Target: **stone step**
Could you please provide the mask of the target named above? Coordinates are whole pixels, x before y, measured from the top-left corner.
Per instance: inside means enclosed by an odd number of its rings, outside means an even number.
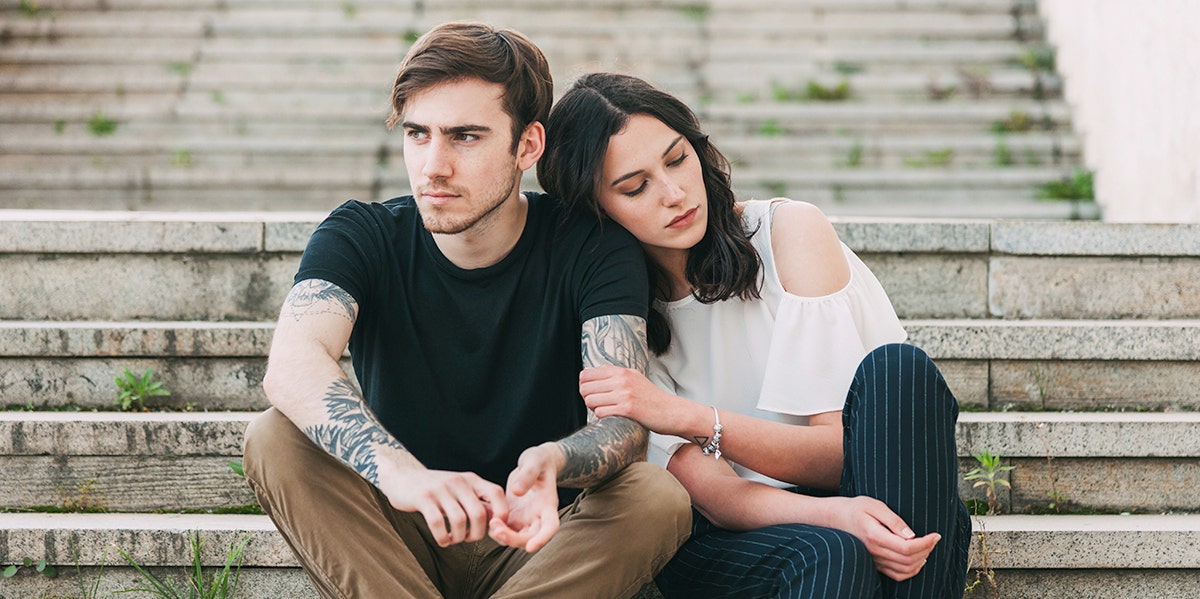
[[[864,258],[888,291],[899,314],[904,318],[1031,319],[1200,319],[1200,290],[1194,273],[1200,257],[1200,233],[1195,225],[1158,225],[992,221],[901,220],[845,218],[834,223],[844,241]],[[7,285],[0,289],[0,319],[95,320],[273,320],[285,295],[301,251],[323,214],[78,212],[0,211],[0,270]],[[159,281],[152,294],[125,294],[100,302],[86,299],[137,272],[147,281]]]
[[[99,564],[107,565],[101,578],[101,592],[128,588],[137,582],[117,553],[117,548],[127,551],[139,565],[171,567],[174,571],[191,566],[190,534],[196,530],[202,543],[201,558],[204,565],[220,567],[226,563],[230,548],[246,540],[239,596],[260,599],[280,597],[316,597],[283,541],[265,516],[211,516],[59,514],[0,514],[0,526],[7,531],[0,546],[0,563],[12,563],[28,557],[58,565],[62,574],[54,579],[25,574],[6,581],[0,593],[17,593],[7,597],[31,597],[53,592],[70,593],[95,581]],[[987,565],[996,575],[997,594],[1004,597],[1067,597],[1102,596],[1116,599],[1191,598],[1200,561],[1200,516],[1005,516],[975,517],[976,539],[972,548],[972,568]],[[78,579],[73,569],[77,563],[82,574]],[[978,540],[982,533],[986,548]]]
[[[256,412],[42,412],[0,411],[0,467],[12,474],[0,490],[0,507],[11,509],[82,506],[120,512],[234,509],[254,503],[252,493],[228,465],[231,460],[240,460],[242,432]],[[1200,481],[1200,444],[1192,433],[1200,422],[1198,413],[985,413],[963,412],[958,423],[960,478],[979,464],[972,456],[986,450],[1016,469],[1004,476],[1012,487],[997,487],[1000,504],[1010,512],[1046,511],[1053,496],[1060,511],[1096,510],[1147,513],[1200,510],[1200,501],[1187,491]],[[985,501],[985,493],[963,478],[962,497]]]
[[[1082,144],[1078,137],[1041,132],[1001,135],[991,134],[902,136],[898,135],[783,137],[741,136],[714,137],[715,143],[732,163],[734,175],[740,175],[742,168],[847,169],[920,168],[1005,166],[1020,167],[1052,165],[1062,163],[1077,164],[1081,156]]]
[[[1063,82],[1056,76],[1009,68],[977,72],[947,67],[927,68],[922,72],[839,74],[820,67],[790,64],[748,66],[740,63],[733,63],[722,68],[714,66],[704,70],[705,81],[720,82],[710,93],[714,101],[752,102],[773,99],[805,99],[809,84],[815,84],[830,92],[845,84],[847,98],[859,101],[910,101],[951,102],[989,100],[1004,98],[1057,98],[1061,96]]]
[[[1193,341],[1200,330],[1200,321],[1095,321],[905,320],[909,341],[925,349],[937,360],[961,403],[971,409],[1198,410],[1200,406],[1194,391],[1200,379],[1193,364],[1200,353]],[[51,407],[71,405],[106,408],[112,405],[116,392],[111,380],[127,368],[138,373],[152,365],[172,393],[168,406],[183,407],[190,403],[201,409],[260,409],[265,405],[259,385],[273,327],[271,322],[64,322],[0,321],[0,363],[0,405]]]
[[[952,132],[968,131],[976,134],[989,132],[999,123],[1020,121],[1020,126],[1036,131],[1063,129],[1069,125],[1069,110],[1064,103],[1013,99],[1009,101],[930,103],[835,102],[757,102],[712,104],[701,109],[701,117],[713,135],[724,135],[731,132],[769,137],[793,135],[810,135],[822,133],[885,135],[899,130],[907,133]]]

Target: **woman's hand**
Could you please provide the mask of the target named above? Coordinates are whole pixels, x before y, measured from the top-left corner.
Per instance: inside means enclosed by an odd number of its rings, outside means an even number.
[[[637,370],[606,365],[583,370],[580,375],[580,392],[587,406],[600,418],[616,415],[630,418],[650,430],[662,434],[680,434],[683,411],[698,404],[663,391]]]
[[[939,533],[931,533],[918,538],[904,521],[882,502],[870,497],[860,496],[851,498],[828,498],[835,506],[833,516],[836,527],[849,532],[865,544],[872,557],[877,570],[895,581],[903,581],[919,573],[929,555],[941,537]]]

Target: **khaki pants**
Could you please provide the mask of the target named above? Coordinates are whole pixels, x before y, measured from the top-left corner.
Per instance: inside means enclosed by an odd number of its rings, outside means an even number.
[[[421,514],[394,510],[385,497],[372,485],[307,439],[283,414],[272,408],[251,422],[245,436],[245,473],[260,503],[282,533],[322,597],[342,599],[457,597],[531,597],[621,599],[630,597],[653,578],[690,534],[691,516],[687,492],[667,471],[647,463],[635,463],[602,485],[584,491],[573,504],[560,510],[561,528],[546,546],[533,554],[500,545],[489,539],[441,548],[434,542]]]

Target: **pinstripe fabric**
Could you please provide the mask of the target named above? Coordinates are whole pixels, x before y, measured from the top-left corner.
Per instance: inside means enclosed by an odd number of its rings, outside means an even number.
[[[919,575],[900,584],[876,572],[864,545],[847,532],[799,524],[781,525],[745,532],[724,531],[694,512],[693,535],[656,580],[664,597],[813,598],[958,598],[963,595],[971,521],[957,493],[957,463],[954,430],[958,405],[933,361],[920,349],[903,343],[880,346],[865,357],[854,376],[843,413],[845,459],[839,493],[844,496],[868,495],[884,502],[919,535],[937,531],[943,536]]]

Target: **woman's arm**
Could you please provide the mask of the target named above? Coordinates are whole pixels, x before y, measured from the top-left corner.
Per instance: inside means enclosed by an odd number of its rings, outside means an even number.
[[[740,478],[726,462],[702,455],[699,447],[683,446],[671,459],[668,469],[687,489],[697,510],[716,526],[728,530],[750,530],[778,524],[801,523],[840,529],[850,533],[866,545],[876,567],[882,573],[897,581],[915,576],[940,538],[936,532],[917,538],[903,520],[880,501],[867,497],[838,497],[818,498],[799,494]]]
[[[720,416],[724,428],[720,448],[724,457],[772,478],[798,485],[833,490],[838,486],[842,465],[842,433],[840,412],[830,412],[811,416],[809,427],[770,421],[722,410]],[[580,390],[588,406],[598,417],[625,416],[660,434],[674,435],[695,442],[698,450],[713,435],[714,417],[712,408],[661,390],[637,370],[606,366],[583,370]]]

